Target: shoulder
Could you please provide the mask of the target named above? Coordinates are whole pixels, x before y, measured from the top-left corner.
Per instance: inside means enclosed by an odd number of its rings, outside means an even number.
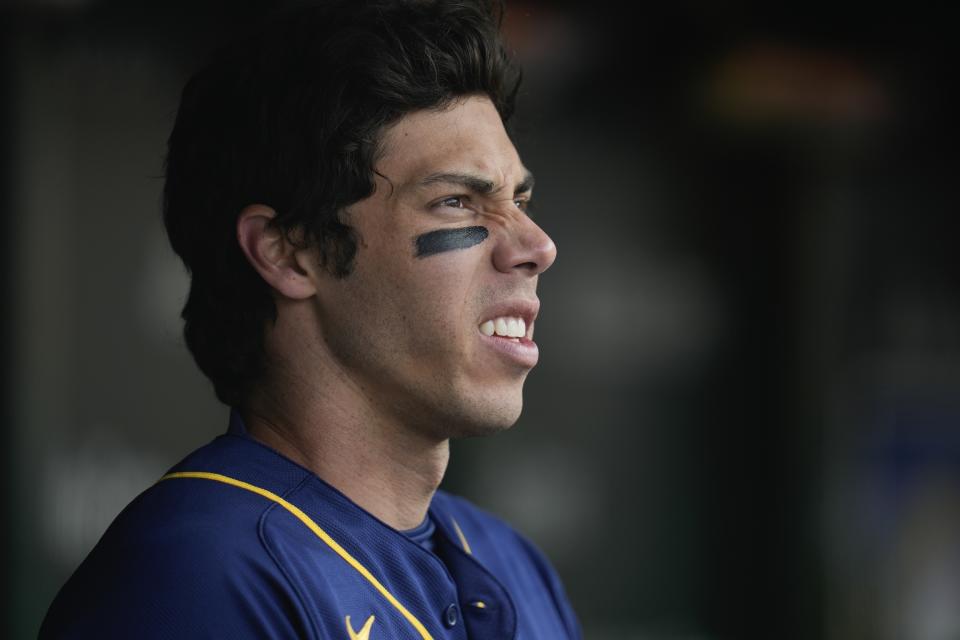
[[[272,503],[255,494],[221,482],[195,478],[175,477],[158,482],[139,495],[114,521],[99,542],[61,590],[45,618],[40,638],[98,637],[185,638],[223,636],[243,638],[282,635],[305,635],[298,625],[300,603],[259,538],[259,525]],[[254,593],[250,586],[255,584],[271,593]],[[191,464],[191,456],[174,469]]]
[[[265,496],[281,497],[295,491],[309,474],[298,469],[278,477],[275,465],[284,462],[269,460],[273,454],[253,442],[237,438],[222,437],[190,454],[127,506],[110,526],[90,556],[122,554],[152,562],[161,550],[166,560],[162,567],[176,566],[177,562],[209,563],[231,569],[221,558],[255,559],[261,556],[259,533],[260,522],[275,504]],[[260,469],[272,463],[273,467],[264,472]]]

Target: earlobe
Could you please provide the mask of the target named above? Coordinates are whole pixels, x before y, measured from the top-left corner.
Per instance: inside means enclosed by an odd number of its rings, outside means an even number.
[[[284,231],[271,224],[277,213],[266,205],[254,204],[244,208],[238,216],[236,230],[238,243],[246,258],[251,265],[267,283],[281,295],[293,299],[306,299],[316,294],[316,288],[311,272],[302,269],[297,259],[297,253],[303,249],[291,243]]]

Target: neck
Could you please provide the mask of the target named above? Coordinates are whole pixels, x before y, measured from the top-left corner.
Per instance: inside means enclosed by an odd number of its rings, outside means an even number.
[[[285,390],[280,394],[268,389],[255,396],[242,411],[249,433],[252,437],[312,471],[374,516],[398,530],[413,529],[426,517],[430,502],[443,477],[449,458],[449,441],[432,438],[382,415],[352,387],[340,385],[309,389],[309,393],[299,393],[303,378],[289,375],[271,388]]]

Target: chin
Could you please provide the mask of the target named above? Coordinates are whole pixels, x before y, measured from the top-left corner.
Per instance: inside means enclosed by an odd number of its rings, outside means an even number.
[[[406,422],[423,433],[441,440],[493,435],[511,428],[520,417],[523,406],[523,380],[515,380],[505,383],[483,385],[473,381],[457,381],[442,388],[436,385],[433,393],[426,395],[415,391],[424,389],[411,389],[392,405],[401,408]]]
[[[461,438],[493,435],[511,428],[518,420],[522,411],[522,392],[505,396],[501,395],[496,398],[471,398],[471,400],[457,418],[453,418],[447,423],[449,433],[447,437],[456,438]]]

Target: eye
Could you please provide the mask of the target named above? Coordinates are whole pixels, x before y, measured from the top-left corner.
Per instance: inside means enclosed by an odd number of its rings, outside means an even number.
[[[438,204],[438,206],[457,208],[465,208],[464,197],[462,196],[454,196],[441,200]]]
[[[532,207],[532,202],[529,197],[523,197],[514,199],[514,205],[521,210],[525,212],[529,213]]]

